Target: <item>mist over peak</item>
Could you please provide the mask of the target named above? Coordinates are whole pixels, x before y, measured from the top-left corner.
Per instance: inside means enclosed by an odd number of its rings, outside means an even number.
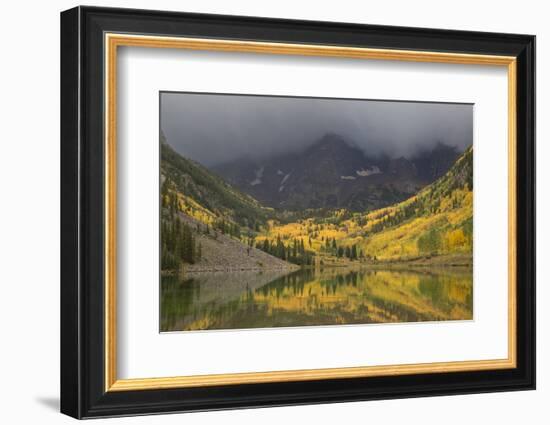
[[[161,93],[161,128],[171,146],[182,155],[208,166],[229,162],[242,158],[256,160],[304,151],[318,143],[330,145],[342,144],[362,150],[366,157],[411,158],[441,146],[453,147],[461,152],[473,142],[473,107],[469,104],[433,103],[417,102],[261,96],[185,93]]]

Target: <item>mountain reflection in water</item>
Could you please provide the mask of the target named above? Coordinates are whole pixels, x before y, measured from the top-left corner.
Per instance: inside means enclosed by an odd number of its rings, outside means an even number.
[[[199,273],[182,278],[175,276],[163,276],[161,280],[161,331],[262,328],[344,324],[386,323],[457,320],[469,320],[473,318],[472,287],[472,268],[442,267],[428,270],[363,269],[355,270],[334,268],[319,270],[304,269],[289,273],[278,271],[226,273]]]

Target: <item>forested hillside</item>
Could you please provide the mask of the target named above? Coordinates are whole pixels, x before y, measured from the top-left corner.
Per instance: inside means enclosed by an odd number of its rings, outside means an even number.
[[[210,172],[199,164],[189,160],[176,153],[161,136],[161,188],[160,192],[161,269],[165,272],[176,272],[183,266],[189,271],[200,271],[205,270],[216,271],[293,268],[283,257],[277,258],[254,247],[254,235],[265,227],[268,219],[274,216],[274,211],[263,207],[254,199],[234,189],[220,178]]]
[[[346,210],[337,210],[327,217],[303,219],[293,223],[283,224],[271,221],[269,229],[258,238],[260,243],[264,243],[261,239],[273,240],[280,239],[291,246],[297,240],[326,260],[331,257],[368,261],[393,260],[409,260],[420,256],[457,255],[471,256],[472,249],[473,213],[473,151],[470,146],[444,176],[422,190],[416,195],[396,205],[367,213],[352,213]],[[462,262],[468,262],[468,258],[461,258]]]
[[[180,155],[167,144],[163,136],[161,136],[161,171],[162,185],[161,196],[166,196],[171,186],[176,191],[181,194],[180,201],[184,203],[183,210],[188,214],[197,218],[202,221],[213,223],[216,219],[225,220],[237,225],[252,229],[258,229],[268,218],[273,217],[273,210],[262,206],[253,198],[235,189],[220,178],[199,164]]]

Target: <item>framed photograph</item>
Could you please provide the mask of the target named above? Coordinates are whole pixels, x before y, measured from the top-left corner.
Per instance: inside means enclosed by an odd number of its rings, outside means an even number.
[[[61,13],[61,191],[62,195],[61,362],[61,412],[79,418],[535,389],[535,109],[535,36],[87,7],[78,7]]]

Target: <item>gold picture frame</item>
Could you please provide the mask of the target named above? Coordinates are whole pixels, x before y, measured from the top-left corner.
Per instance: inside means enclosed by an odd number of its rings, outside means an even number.
[[[504,56],[405,50],[361,48],[243,41],[105,33],[105,67],[106,83],[105,88],[106,110],[105,146],[106,157],[105,202],[106,207],[105,246],[105,391],[126,391],[262,383],[383,376],[507,369],[516,367],[516,198],[516,57]],[[392,365],[261,372],[169,377],[156,377],[136,379],[117,379],[116,368],[116,333],[116,157],[117,53],[119,47],[140,47],[273,54],[315,56],[379,60],[403,61],[495,66],[506,67],[508,75],[508,196],[509,203],[508,218],[509,231],[508,250],[508,358],[502,359]]]

